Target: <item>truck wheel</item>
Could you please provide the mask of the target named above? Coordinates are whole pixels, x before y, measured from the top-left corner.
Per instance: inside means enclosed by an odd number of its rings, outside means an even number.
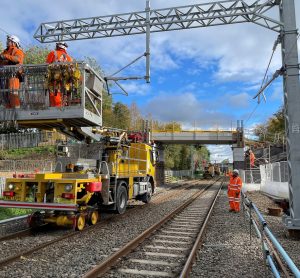
[[[118,214],[122,214],[126,211],[127,201],[128,200],[127,191],[124,185],[120,184],[117,189],[116,204],[116,211]]]

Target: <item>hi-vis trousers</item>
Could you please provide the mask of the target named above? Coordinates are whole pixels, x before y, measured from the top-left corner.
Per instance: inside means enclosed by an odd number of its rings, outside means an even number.
[[[228,196],[229,200],[230,210],[238,212],[240,211],[240,190],[235,190],[229,189],[228,192]]]

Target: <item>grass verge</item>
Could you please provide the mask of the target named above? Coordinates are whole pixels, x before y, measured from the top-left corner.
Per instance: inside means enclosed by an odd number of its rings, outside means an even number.
[[[30,209],[26,209],[8,208],[0,208],[0,220],[3,220],[11,218],[28,214],[29,214],[33,211]]]

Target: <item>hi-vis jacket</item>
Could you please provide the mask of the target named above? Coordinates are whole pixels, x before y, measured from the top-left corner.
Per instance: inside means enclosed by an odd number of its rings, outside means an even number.
[[[240,177],[239,176],[235,177],[234,176],[230,176],[230,181],[228,185],[228,191],[234,191],[232,192],[240,193],[242,186],[242,181]]]
[[[23,64],[24,56],[24,52],[20,49],[16,47],[11,47],[7,48],[1,53],[4,57],[6,59],[2,60],[0,58],[0,65],[12,65]]]
[[[48,63],[61,62],[72,62],[73,59],[67,53],[64,49],[58,49],[60,50],[56,50],[52,51],[48,54],[46,62]]]

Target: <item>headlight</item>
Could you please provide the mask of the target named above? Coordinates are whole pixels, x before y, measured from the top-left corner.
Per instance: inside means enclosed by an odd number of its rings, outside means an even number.
[[[9,184],[8,186],[9,190],[13,190],[14,188],[14,184]]]
[[[67,192],[68,192],[72,191],[73,187],[73,185],[71,184],[67,184],[64,186],[64,190]]]

